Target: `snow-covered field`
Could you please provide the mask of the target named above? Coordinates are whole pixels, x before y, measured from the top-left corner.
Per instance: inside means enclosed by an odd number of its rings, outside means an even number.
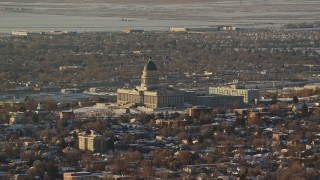
[[[146,0],[142,2],[134,3],[128,0],[123,0],[118,3],[114,1],[104,1],[107,3],[90,3],[86,0],[79,3],[56,3],[38,3],[0,2],[0,32],[9,32],[15,30],[33,30],[37,31],[48,30],[96,31],[116,31],[131,28],[150,30],[167,30],[169,26],[192,27],[198,26],[205,27],[219,25],[231,25],[255,27],[268,26],[278,27],[286,23],[307,22],[313,22],[320,19],[320,1],[314,0],[232,0],[212,0],[181,3],[184,1],[166,1],[162,3],[162,1],[153,2]],[[123,18],[128,21],[122,21]]]

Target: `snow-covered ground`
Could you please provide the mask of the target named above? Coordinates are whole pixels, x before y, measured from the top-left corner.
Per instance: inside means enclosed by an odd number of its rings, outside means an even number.
[[[262,27],[266,26],[273,27],[278,27],[286,23],[314,22],[320,19],[320,1],[314,0],[252,0],[248,1],[238,0],[219,0],[215,1],[208,1],[196,2],[188,1],[188,3],[177,1],[159,3],[157,2],[147,1],[143,3],[135,3],[132,1],[125,2],[91,3],[86,2],[74,3],[20,3],[8,1],[0,2],[0,15],[1,21],[0,32],[8,32],[20,30],[39,31],[60,30],[79,31],[117,31],[129,28],[143,29],[148,30],[167,30],[170,26],[191,27],[206,27],[218,25],[230,25],[254,27]],[[128,21],[122,21],[123,18]]]
[[[84,113],[97,112],[102,111],[111,113],[117,116],[119,116],[125,114],[126,114],[126,109],[118,108],[116,104],[109,104],[104,106],[100,105],[96,105],[88,107],[84,107],[73,109],[73,112],[76,113]],[[154,110],[149,108],[141,107],[137,107],[139,108],[129,108],[131,114],[139,114],[143,112],[146,113],[157,113],[161,112],[164,113],[168,112],[169,113],[173,113],[177,112],[180,114],[185,114],[186,112],[184,111],[167,108],[162,109],[158,109]]]

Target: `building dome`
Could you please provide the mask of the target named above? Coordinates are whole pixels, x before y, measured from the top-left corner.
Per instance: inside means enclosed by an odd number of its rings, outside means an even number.
[[[154,62],[150,59],[146,65],[145,63],[144,70],[145,71],[157,71],[157,68]]]
[[[158,87],[159,85],[159,77],[156,65],[155,64],[150,58],[149,60],[145,65],[143,71],[143,73],[141,77],[141,84],[140,89],[147,90],[153,89]]]

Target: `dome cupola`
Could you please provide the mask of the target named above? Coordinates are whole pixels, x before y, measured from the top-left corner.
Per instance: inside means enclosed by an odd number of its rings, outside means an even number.
[[[157,68],[155,64],[151,59],[151,57],[147,63],[146,65],[145,63],[144,70],[145,71],[157,71]]]

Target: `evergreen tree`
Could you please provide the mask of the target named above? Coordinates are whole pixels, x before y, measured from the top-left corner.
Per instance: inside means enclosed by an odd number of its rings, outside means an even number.
[[[294,96],[292,101],[294,101],[292,102],[296,104],[300,101],[299,100],[297,96]]]

